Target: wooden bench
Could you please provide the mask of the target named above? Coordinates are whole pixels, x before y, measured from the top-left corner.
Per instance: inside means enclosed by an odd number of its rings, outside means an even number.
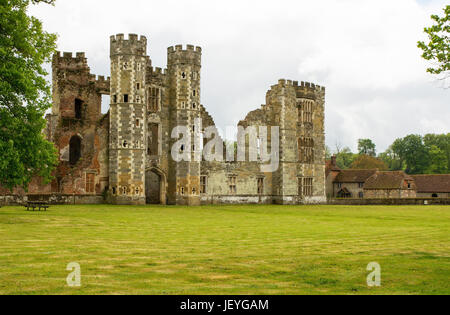
[[[28,203],[24,206],[27,208],[27,211],[31,211],[29,210],[32,209],[32,211],[36,211],[37,208],[39,212],[40,211],[46,211],[49,207],[48,203],[47,202],[39,201],[37,202],[26,202]]]

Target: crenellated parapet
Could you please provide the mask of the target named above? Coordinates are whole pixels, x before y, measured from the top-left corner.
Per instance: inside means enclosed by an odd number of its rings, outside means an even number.
[[[65,52],[61,53],[60,51],[56,51],[53,56],[52,63],[53,67],[58,67],[59,69],[80,70],[89,72],[89,68],[88,66],[87,59],[84,52],[77,52],[74,57],[73,52]]]
[[[162,85],[166,82],[165,81],[167,73],[167,69],[164,69],[157,67],[148,66],[147,69],[146,76],[146,80],[147,84],[151,84]]]
[[[147,38],[144,36],[139,36],[135,34],[129,34],[127,39],[123,34],[118,34],[110,37],[110,51],[111,57],[118,55],[126,55],[128,54],[133,55],[137,55],[146,56],[147,48]]]
[[[94,84],[97,91],[101,94],[108,95],[110,92],[110,85],[111,85],[110,81],[110,77],[101,76],[97,76],[92,74],[91,73],[89,82],[92,84]]]
[[[187,45],[185,50],[182,45],[175,45],[177,46],[168,47],[168,66],[182,64],[192,64],[197,66],[201,66],[202,47],[196,47],[192,45]]]

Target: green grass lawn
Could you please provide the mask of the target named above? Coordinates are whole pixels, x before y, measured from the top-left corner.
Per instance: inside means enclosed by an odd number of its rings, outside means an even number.
[[[255,206],[164,207],[156,206],[141,207],[94,205],[90,206],[53,206],[46,212],[26,212],[23,207],[5,207],[0,209],[0,294],[450,294],[450,206]],[[82,288],[71,288],[66,285],[66,267],[71,261],[81,264]],[[382,269],[382,286],[378,288],[367,288],[366,278],[369,273],[366,268],[370,262],[378,262]]]

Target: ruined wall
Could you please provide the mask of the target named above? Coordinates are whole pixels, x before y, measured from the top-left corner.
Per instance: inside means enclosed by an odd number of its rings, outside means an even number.
[[[324,98],[325,92],[323,88],[309,84],[303,83],[299,86],[297,82],[280,80],[278,84],[271,87],[267,94],[266,100],[267,104],[256,110],[249,113],[245,119],[238,124],[244,128],[255,127],[258,132],[260,126],[268,126],[268,152],[272,152],[270,126],[280,126],[280,163],[277,171],[268,173],[262,173],[261,168],[262,162],[249,162],[250,140],[246,137],[246,156],[247,162],[202,162],[201,173],[207,177],[207,193],[202,195],[202,203],[274,203],[287,204],[310,203],[322,203],[326,201],[325,192]],[[298,143],[299,137],[309,137],[314,139],[314,157],[307,163],[300,162]],[[301,102],[306,99],[314,103],[311,107],[311,119],[308,125],[299,120],[299,109]],[[299,196],[299,182],[304,176],[312,179],[311,195]],[[257,138],[261,138],[260,133]]]
[[[101,115],[101,95],[109,92],[109,78],[97,77],[91,74],[84,53],[77,53],[74,58],[70,52],[61,55],[58,51],[54,56],[52,64],[53,76],[53,100],[52,113],[47,116],[47,139],[55,143],[58,150],[59,164],[54,174],[55,179],[51,186],[51,192],[66,194],[102,194],[108,185],[108,153],[107,146],[109,133],[108,122],[108,115]],[[32,184],[30,188],[30,193],[48,193],[48,188]],[[79,141],[79,158],[73,159],[73,143]]]
[[[167,71],[160,68],[152,68],[150,60],[147,67],[146,80],[147,104],[147,130],[146,175],[146,190],[147,202],[167,204],[167,188],[168,190],[167,176],[169,168],[170,148],[170,133],[169,92],[167,80]]]

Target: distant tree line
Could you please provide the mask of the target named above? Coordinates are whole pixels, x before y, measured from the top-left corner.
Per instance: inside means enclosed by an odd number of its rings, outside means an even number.
[[[337,144],[335,153],[337,160],[337,165],[342,169],[374,169],[395,171],[402,170],[409,174],[446,174],[450,172],[450,133],[446,134],[428,134],[424,136],[418,135],[409,135],[403,138],[396,139],[392,145],[384,152],[377,155],[375,143],[369,139],[360,139],[358,142],[358,153],[353,153],[349,147],[342,148]],[[331,156],[331,150],[327,147],[327,156]]]

